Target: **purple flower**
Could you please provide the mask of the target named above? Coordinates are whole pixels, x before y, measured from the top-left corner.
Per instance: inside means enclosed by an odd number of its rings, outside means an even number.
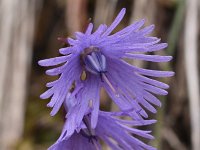
[[[66,98],[71,99],[67,96],[68,92],[72,92],[72,97],[76,96],[77,102],[74,106],[75,109],[69,111],[67,115],[77,119],[75,119],[74,127],[80,125],[85,113],[88,109],[90,104],[92,105],[91,118],[91,125],[93,129],[96,127],[98,118],[99,104],[99,92],[101,87],[105,88],[105,89],[114,102],[118,105],[121,111],[125,112],[129,112],[132,118],[137,119],[147,118],[148,116],[145,110],[146,109],[156,114],[156,110],[153,105],[160,106],[161,104],[159,100],[153,95],[166,95],[168,86],[167,84],[158,81],[154,79],[150,79],[149,77],[168,77],[173,76],[174,73],[170,71],[163,71],[144,69],[128,64],[123,58],[142,60],[156,62],[166,62],[172,60],[171,56],[148,55],[143,52],[150,52],[162,50],[167,47],[167,43],[159,43],[160,39],[149,36],[149,35],[155,27],[152,25],[144,28],[140,28],[144,25],[144,20],[139,21],[129,26],[114,34],[110,34],[120,22],[124,16],[126,9],[122,9],[112,24],[108,27],[104,24],[100,25],[96,31],[92,33],[93,25],[94,24],[90,23],[85,33],[77,32],[75,34],[76,39],[69,38],[65,41],[70,44],[70,47],[62,48],[59,51],[63,56],[53,58],[39,61],[39,65],[44,66],[56,66],[55,68],[47,70],[46,74],[53,76],[60,75],[58,80],[46,84],[46,86],[50,88],[40,96],[43,100],[52,96],[51,101],[46,105],[53,108],[50,115],[55,115],[58,111]]]
[[[99,142],[101,140],[107,144],[111,149],[116,150],[130,149],[131,150],[155,150],[155,148],[146,144],[140,140],[133,136],[141,137],[139,138],[154,139],[152,138],[154,137],[149,134],[151,131],[144,131],[139,129],[131,128],[133,127],[147,125],[157,122],[154,120],[140,120],[142,121],[134,120],[125,120],[118,118],[121,116],[127,116],[123,114],[125,113],[119,112],[113,113],[100,111],[99,113],[99,117],[97,125],[95,129],[92,129],[90,124],[91,114],[89,113],[84,116],[82,121],[80,127],[77,127],[76,131],[69,137],[70,136],[67,136],[68,129],[71,127],[67,124],[72,121],[68,118],[65,124],[61,135],[55,144],[50,147],[49,150],[102,150],[101,146]]]

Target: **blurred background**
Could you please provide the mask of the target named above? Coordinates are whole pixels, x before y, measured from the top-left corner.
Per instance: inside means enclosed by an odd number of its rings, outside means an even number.
[[[199,87],[200,83],[199,79],[200,61],[199,57],[200,43],[200,0],[0,0],[0,150],[45,150],[56,141],[61,131],[64,120],[64,111],[60,110],[58,114],[54,117],[50,117],[50,108],[45,107],[49,100],[40,100],[39,95],[46,90],[45,83],[54,79],[54,78],[45,75],[45,69],[38,66],[37,60],[58,56],[58,49],[67,45],[57,39],[58,37],[65,38],[69,36],[73,36],[73,32],[78,31],[84,31],[89,22],[93,22],[96,29],[100,23],[110,24],[119,11],[124,7],[127,8],[127,13],[121,24],[117,28],[115,32],[137,20],[144,18],[146,19],[146,25],[155,24],[156,26],[153,35],[161,37],[163,42],[168,42],[169,46],[165,51],[154,53],[164,55],[172,55],[174,58],[172,62],[159,64],[136,61],[130,62],[140,67],[163,70],[173,70],[177,74],[172,78],[159,80],[170,84],[169,95],[165,97],[160,97],[163,105],[156,115],[151,115],[151,118],[156,118],[158,123],[147,128],[151,128],[156,139],[149,143],[161,150],[200,150],[200,92]],[[115,105],[108,101],[109,97],[102,90],[102,109],[115,109]]]

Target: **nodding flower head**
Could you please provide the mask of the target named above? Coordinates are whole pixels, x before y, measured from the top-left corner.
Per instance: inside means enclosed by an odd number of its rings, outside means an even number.
[[[102,150],[102,146],[100,145],[100,141],[102,141],[106,144],[113,150],[119,150],[123,149],[132,150],[138,150],[142,149],[149,150],[156,150],[155,148],[143,142],[137,137],[141,137],[150,140],[155,138],[151,134],[150,136],[151,131],[146,131],[134,128],[131,126],[143,126],[152,124],[156,122],[155,120],[128,120],[120,119],[120,117],[128,117],[126,113],[120,112],[109,112],[99,111],[99,120],[95,129],[91,129],[91,114],[89,110],[84,116],[81,124],[77,127],[71,132],[71,126],[75,118],[67,118],[61,134],[58,140],[48,150]],[[68,132],[72,134],[69,135]]]
[[[51,97],[51,101],[46,105],[53,108],[51,114],[51,115],[55,115],[58,111],[66,98],[66,96],[68,100],[72,97],[76,97],[78,102],[75,106],[75,110],[71,111],[68,116],[73,115],[77,116],[75,125],[79,125],[84,116],[83,114],[87,111],[90,104],[92,105],[91,120],[91,125],[94,129],[97,123],[100,100],[99,92],[101,88],[104,88],[112,100],[116,103],[122,112],[129,112],[133,119],[138,119],[147,118],[148,116],[146,109],[156,114],[156,110],[155,106],[161,106],[161,103],[155,95],[167,95],[166,89],[170,86],[166,84],[149,77],[168,77],[173,76],[174,73],[170,71],[164,71],[145,69],[137,67],[126,62],[124,59],[134,59],[155,62],[166,62],[172,60],[171,56],[148,55],[146,52],[152,52],[161,50],[167,47],[167,43],[160,43],[160,39],[149,35],[154,30],[154,25],[142,27],[146,21],[142,20],[136,22],[113,34],[111,34],[112,32],[121,21],[123,19],[126,10],[123,8],[110,26],[103,24],[99,26],[95,32],[92,32],[94,24],[90,23],[85,33],[79,32],[75,32],[75,39],[70,38],[66,39],[70,46],[69,47],[61,48],[59,51],[62,56],[39,61],[39,65],[44,66],[57,66],[46,71],[46,74],[53,76],[60,75],[59,79],[48,83],[46,85],[49,89],[40,96],[43,99]],[[67,97],[68,92],[71,92],[71,96]],[[71,90],[72,84],[74,88]]]

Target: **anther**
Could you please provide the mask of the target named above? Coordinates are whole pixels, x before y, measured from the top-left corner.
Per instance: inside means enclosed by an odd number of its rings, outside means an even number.
[[[82,81],[86,80],[87,76],[86,72],[84,71],[83,71],[80,78],[81,78]]]

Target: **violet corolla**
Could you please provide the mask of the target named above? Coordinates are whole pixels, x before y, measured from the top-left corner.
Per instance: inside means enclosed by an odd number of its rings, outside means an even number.
[[[109,112],[99,111],[98,123],[94,130],[91,126],[91,108],[89,108],[85,114],[81,122],[80,126],[77,126],[76,129],[71,132],[71,126],[74,121],[73,117],[66,115],[66,121],[64,125],[63,130],[60,137],[48,150],[101,150],[102,148],[100,141],[102,141],[106,144],[113,150],[155,150],[155,148],[141,141],[141,138],[149,139],[150,140],[154,138],[151,134],[150,136],[151,131],[146,131],[135,128],[141,126],[152,124],[156,122],[155,120],[131,120],[133,119],[125,120],[120,117],[129,117],[129,115],[125,113],[121,112]],[[76,98],[71,98],[66,100],[65,107],[68,111],[72,110],[76,102]],[[72,133],[70,136],[68,132]],[[140,137],[140,139],[137,138]]]
[[[97,125],[100,100],[99,92],[101,88],[105,88],[106,91],[111,98],[118,106],[122,112],[129,112],[129,113],[133,119],[140,120],[148,117],[146,110],[156,113],[156,110],[154,106],[160,106],[161,104],[159,100],[155,95],[168,95],[166,90],[169,86],[166,84],[149,77],[168,77],[173,76],[174,72],[168,71],[150,70],[137,67],[126,62],[124,59],[134,59],[155,62],[167,62],[171,60],[172,56],[164,56],[144,54],[147,52],[152,52],[161,50],[167,47],[167,43],[161,43],[159,38],[148,36],[154,30],[154,25],[142,28],[145,22],[144,19],[136,22],[113,34],[111,33],[121,21],[125,14],[126,9],[123,8],[110,26],[103,24],[99,26],[97,30],[93,33],[93,24],[90,23],[85,33],[79,32],[75,33],[75,39],[69,38],[65,40],[71,46],[59,49],[59,51],[63,56],[47,59],[39,61],[39,65],[44,66],[54,66],[56,67],[46,71],[46,74],[53,76],[60,75],[59,79],[49,83],[46,85],[49,89],[40,96],[42,99],[51,98],[50,102],[46,106],[52,107],[51,116],[55,115],[61,107],[69,92],[72,92],[72,97],[76,94],[77,103],[73,110],[68,112],[68,116],[74,117],[76,121],[74,123],[73,130],[80,125],[88,108],[90,103],[92,104],[91,117],[91,125],[94,130]]]

